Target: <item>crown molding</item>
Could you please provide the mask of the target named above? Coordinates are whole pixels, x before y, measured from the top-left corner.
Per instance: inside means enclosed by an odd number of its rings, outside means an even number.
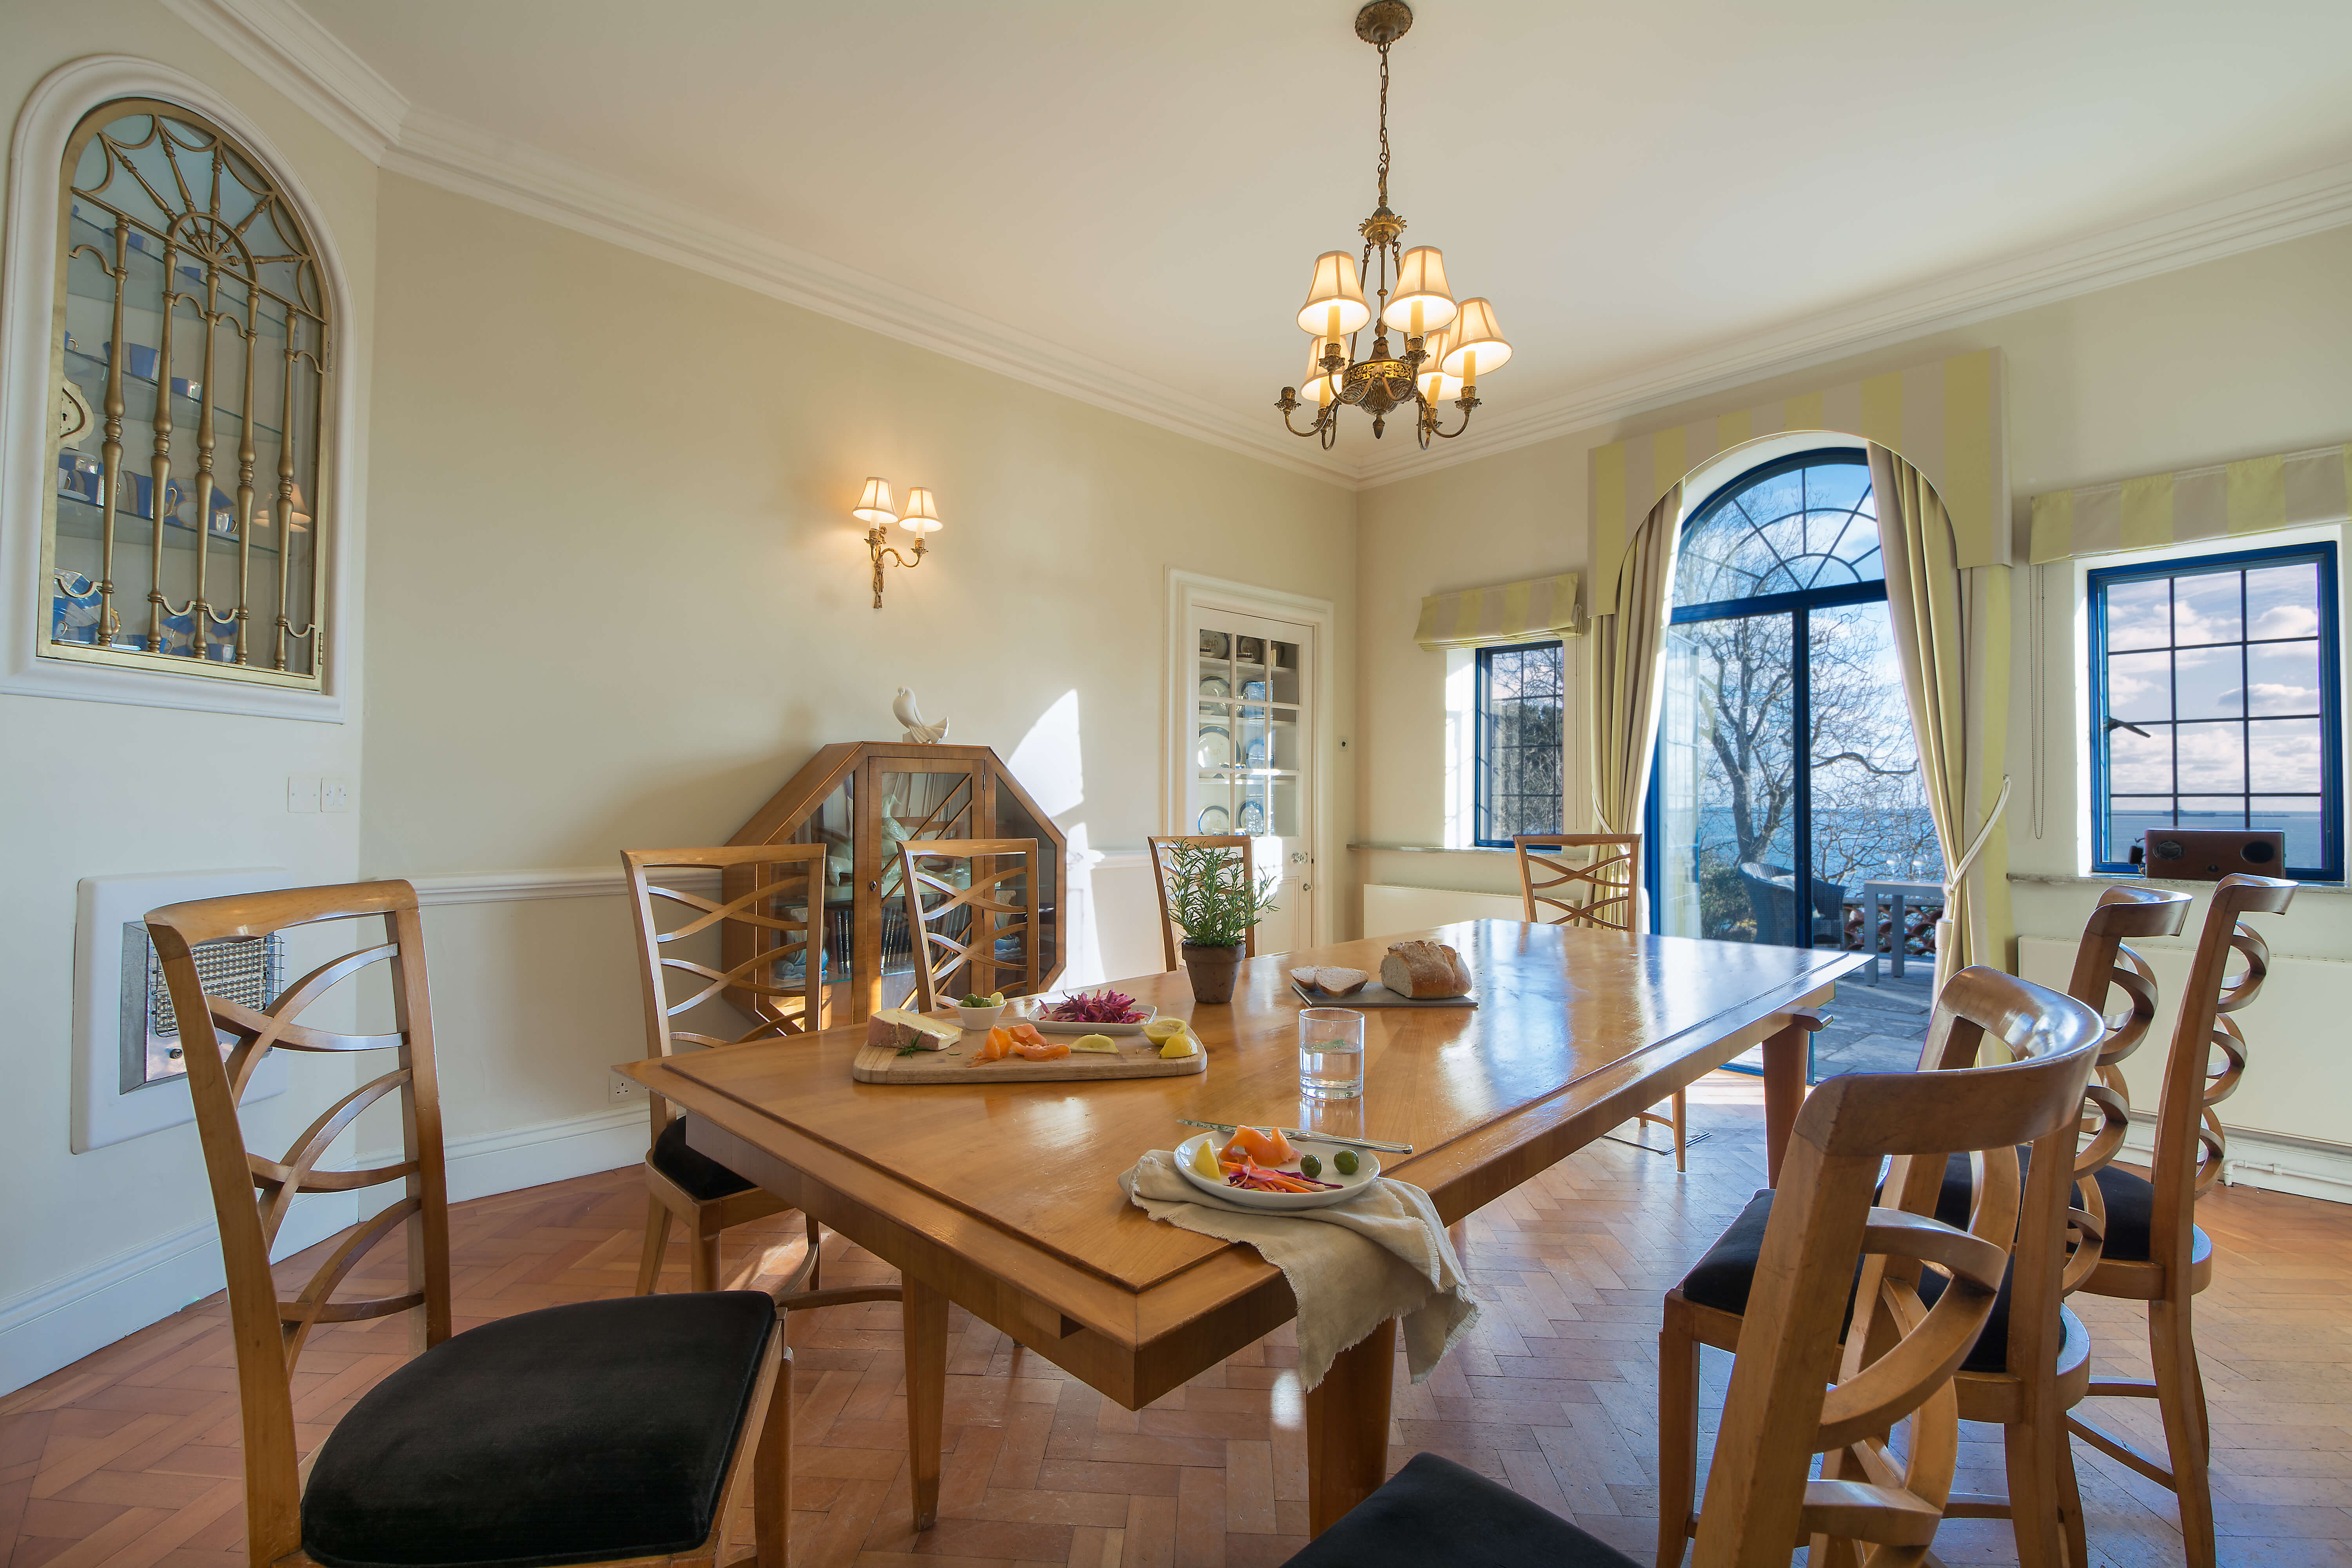
[[[1296,439],[1204,399],[1149,384],[1130,370],[1055,346],[1028,332],[792,246],[532,146],[495,137],[447,117],[413,107],[383,164],[384,169],[524,214],[1075,399],[1334,484],[1348,485],[1352,476],[1336,461],[1318,461],[1297,450]],[[231,0],[181,0],[218,5]]]
[[[2352,163],[2337,165],[2063,244],[2024,252],[1592,382],[1534,405],[1488,411],[1476,432],[1425,451],[1406,443],[1358,458],[1342,447],[1326,456],[1250,414],[1161,388],[1142,395],[1138,373],[1046,343],[1032,334],[788,245],[526,144],[506,141],[415,106],[294,0],[163,0],[163,4],[384,168],[662,259],[1131,418],[1349,489],[1373,488],[1988,319],[2352,223]]]
[[[257,75],[374,163],[381,163],[387,149],[397,140],[410,106],[404,95],[292,0],[161,0],[168,10]]]
[[[1637,416],[1643,413],[1979,321],[2352,223],[2352,163],[2345,163],[2062,245],[2019,254],[1642,368],[1486,420],[1479,433],[1449,444],[1444,452],[1385,454],[1358,467],[1359,489],[1367,489]]]

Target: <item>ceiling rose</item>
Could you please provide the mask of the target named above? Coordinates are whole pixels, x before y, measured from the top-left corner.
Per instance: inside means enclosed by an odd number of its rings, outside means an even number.
[[[1358,13],[1355,31],[1380,53],[1380,144],[1377,206],[1359,228],[1364,242],[1360,257],[1332,250],[1318,257],[1297,324],[1314,340],[1303,390],[1286,385],[1276,404],[1293,435],[1317,438],[1327,450],[1336,443],[1339,408],[1350,405],[1371,414],[1374,437],[1381,437],[1389,414],[1412,407],[1420,446],[1462,435],[1475,406],[1477,375],[1499,368],[1512,354],[1488,300],[1475,297],[1457,302],[1447,282],[1443,256],[1437,247],[1400,247],[1405,220],[1388,206],[1390,153],[1387,122],[1390,48],[1412,26],[1412,11],[1402,0],[1375,0]],[[1439,428],[1438,404],[1450,400],[1462,413],[1462,423],[1451,431]],[[1315,420],[1305,431],[1296,427],[1291,414],[1311,403]],[[1368,323],[1375,331],[1369,354],[1359,360],[1356,342]],[[1391,329],[1403,340],[1402,354],[1391,353]]]

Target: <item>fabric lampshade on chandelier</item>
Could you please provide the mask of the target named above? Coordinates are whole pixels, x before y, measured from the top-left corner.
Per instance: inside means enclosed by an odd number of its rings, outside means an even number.
[[[1371,415],[1374,437],[1381,437],[1388,416],[1401,408],[1412,409],[1419,445],[1462,435],[1475,406],[1477,377],[1507,363],[1513,350],[1500,333],[1493,307],[1484,297],[1456,300],[1448,284],[1443,256],[1435,247],[1400,247],[1405,221],[1388,206],[1389,143],[1386,122],[1390,47],[1412,26],[1412,11],[1402,0],[1374,0],[1357,15],[1356,33],[1379,49],[1381,59],[1379,203],[1359,229],[1364,240],[1360,257],[1336,250],[1318,256],[1298,324],[1314,341],[1300,386],[1284,388],[1276,405],[1294,436],[1317,437],[1327,450],[1335,444],[1340,408],[1354,405]],[[1446,401],[1461,410],[1462,423],[1451,431],[1440,428],[1439,405]],[[1367,357],[1356,358],[1356,338],[1368,324],[1375,333]],[[1314,411],[1314,424],[1300,430],[1290,416],[1303,405]],[[1402,341],[1402,353],[1391,353],[1391,331]]]

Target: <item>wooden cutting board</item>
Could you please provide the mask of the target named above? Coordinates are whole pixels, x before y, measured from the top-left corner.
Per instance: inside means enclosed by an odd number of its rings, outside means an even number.
[[[1078,1052],[1054,1060],[1033,1062],[1014,1055],[994,1062],[980,1062],[976,1056],[986,1037],[985,1032],[969,1032],[945,1052],[919,1051],[901,1056],[896,1047],[864,1046],[853,1060],[852,1074],[857,1081],[876,1084],[908,1085],[1053,1081],[1156,1078],[1190,1075],[1206,1071],[1206,1050],[1187,1058],[1166,1059],[1159,1056],[1160,1047],[1139,1035],[1111,1037],[1119,1047],[1117,1055]]]
[[[1300,999],[1312,1006],[1343,1008],[1403,1008],[1407,1009],[1474,1008],[1479,1005],[1475,992],[1458,996],[1440,998],[1410,998],[1390,991],[1377,980],[1346,995],[1333,996],[1309,990],[1293,980],[1290,987]]]

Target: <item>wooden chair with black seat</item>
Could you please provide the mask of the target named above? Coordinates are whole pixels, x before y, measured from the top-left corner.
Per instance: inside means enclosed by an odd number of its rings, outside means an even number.
[[[2218,1181],[2226,1153],[2226,1134],[2214,1108],[2238,1088],[2247,1063],[2247,1040],[2235,1016],[2256,999],[2267,973],[2270,953],[2265,939],[2241,917],[2287,911],[2297,883],[2232,873],[2216,884],[2180,1004],[2163,1079],[2148,1175],[2110,1165],[2096,1175],[2105,1229],[2104,1253],[2079,1289],[2086,1294],[2147,1301],[2154,1379],[2093,1381],[2090,1395],[2153,1398],[2158,1403],[2169,1462],[2160,1462],[2098,1426],[2070,1415],[2072,1433],[2176,1493],[2188,1563],[2194,1568],[2212,1568],[2217,1550],[2209,1472],[2210,1436],[2193,1331],[2192,1301],[2213,1278],[2213,1250],[2209,1237],[2194,1222],[2194,1203]],[[2127,1049],[2102,1059],[2102,1078],[2119,1100],[2128,1094],[2118,1063]]]
[[[444,1148],[424,948],[414,889],[402,880],[251,894],[176,904],[146,916],[184,1038],[205,1037],[187,1021],[209,1019],[230,1047],[186,1053],[188,1084],[221,1238],[238,1381],[248,1561],[257,1568],[518,1568],[557,1563],[717,1563],[745,1487],[751,1492],[759,1568],[786,1568],[790,1357],[770,1298],[750,1290],[593,1300],[522,1312],[453,1335]],[[359,1398],[305,1464],[299,1456],[290,1378],[316,1329],[406,1313],[416,1354]],[[279,1156],[249,1152],[237,1101],[271,1050],[315,1053],[394,1052],[392,1069],[331,1104]],[[310,970],[263,1012],[206,993],[194,953],[199,947],[338,921],[380,922],[383,935]],[[268,1251],[299,1194],[351,1192],[396,1183],[401,1195],[347,1231],[291,1299],[279,1296]],[[364,1170],[320,1170],[319,1160],[364,1110],[390,1099],[398,1110],[404,1152]],[[387,966],[391,1028],[352,1034],[299,1021],[378,963]],[[406,1289],[385,1298],[338,1300],[333,1293],[381,1241],[404,1236]]]
[[[2008,1066],[1831,1079],[1809,1095],[1793,1125],[1777,1204],[1767,1222],[1696,1540],[1700,1568],[1783,1568],[1810,1540],[1816,1563],[1906,1568],[1926,1559],[1958,1466],[1958,1408],[1950,1378],[1990,1319],[2020,1211],[2015,1144],[2071,1133],[2101,1034],[2098,1018],[2078,1002],[1998,972],[1972,968],[1956,977],[1936,1026],[1960,1048],[1992,1034],[2022,1058]],[[1630,1568],[1633,1559],[1514,1492],[1454,1462],[1423,1453],[1292,1559],[1289,1568]],[[1963,1230],[1930,1215],[1947,1155],[1955,1147],[1982,1152],[1990,1169],[2005,1168]],[[1883,1162],[1891,1157],[1898,1208],[1873,1206]],[[1890,1447],[1889,1430],[1908,1419],[1904,1452]],[[1926,1277],[1943,1286],[1930,1305],[1919,1288]],[[1822,1479],[1807,1479],[1814,1455],[1823,1455]]]
[[[1252,837],[1244,834],[1148,837],[1147,845],[1153,869],[1166,968],[1172,972],[1181,966],[1180,944],[1184,938],[1170,902],[1167,871],[1167,851],[1176,846],[1237,854],[1243,887],[1256,887]],[[1244,959],[1255,957],[1255,924],[1251,925],[1244,935]]]
[[[2056,1568],[2063,1561],[2083,1563],[2082,1519],[2063,1414],[2089,1390],[2090,1336],[2063,1299],[2097,1260],[2101,1226],[2072,1199],[2121,1148],[2127,1111],[2103,1086],[2086,1083],[2080,1119],[2000,1159],[1958,1151],[1940,1167],[1912,1166],[1901,1206],[1930,1205],[1945,1224],[1961,1224],[1999,1188],[2023,1184],[2022,1213],[2012,1237],[2015,1255],[1985,1332],[1955,1373],[1961,1418],[2000,1426],[2003,1436],[2007,1496],[1965,1495],[1949,1500],[1948,1516],[2011,1518],[2021,1568]],[[1660,1565],[1677,1563],[1689,1529],[1696,1480],[1700,1345],[1732,1351],[1745,1342],[1743,1323],[1760,1242],[1777,1197],[1762,1191],[1664,1300],[1660,1342]],[[2185,896],[2146,889],[2111,889],[2087,922],[2069,992],[2101,1021],[2100,1048],[2145,1031],[2158,999],[2146,966],[2124,942],[2178,931],[2185,914]],[[1975,1066],[1982,1042],[1978,1032],[1955,1026],[1963,1015],[1948,987],[1931,1023],[1918,1071],[1940,1076]],[[2123,991],[2130,1005],[2113,1020],[2099,1016],[2112,988]]]
[[[1529,923],[1565,924],[1631,932],[1634,927],[1638,908],[1636,893],[1642,835],[1532,834],[1514,836],[1513,841],[1523,896],[1523,919]],[[1686,1171],[1686,1093],[1678,1089],[1669,1099],[1669,1115],[1645,1110],[1636,1113],[1636,1122],[1665,1126],[1671,1130],[1676,1172]],[[1570,859],[1566,852],[1581,850],[1582,862]]]
[[[899,845],[901,887],[905,892],[915,960],[914,1005],[925,1013],[971,994],[1033,994],[1040,986],[1042,971],[1040,922],[1036,917],[1038,843],[1034,839],[909,840]],[[934,863],[961,861],[965,870],[960,885],[952,873],[941,876]],[[1015,943],[1015,957],[1004,956],[1004,943]]]
[[[824,1026],[825,962],[822,894],[826,845],[770,844],[621,852],[636,933],[648,1059],[671,1058],[683,1047],[707,1048],[799,1037]],[[688,1229],[690,1289],[718,1289],[722,1231],[789,1210],[792,1206],[688,1145],[688,1121],[660,1096],[651,1095],[651,1138],[645,1163],[649,1213],[636,1287],[640,1296],[656,1289],[674,1220]],[[805,1221],[806,1254],[800,1267],[770,1293],[788,1308],[835,1304],[850,1299],[832,1293],[820,1301],[822,1230],[813,1217]],[[896,1290],[878,1287],[856,1300],[897,1300]],[[716,950],[718,967],[678,954]],[[751,1023],[736,1034],[713,1033],[724,1024]],[[673,976],[687,977],[682,998],[671,993]],[[706,891],[713,873],[719,880],[717,899]],[[680,1019],[690,1013],[700,1028],[683,1027]]]

